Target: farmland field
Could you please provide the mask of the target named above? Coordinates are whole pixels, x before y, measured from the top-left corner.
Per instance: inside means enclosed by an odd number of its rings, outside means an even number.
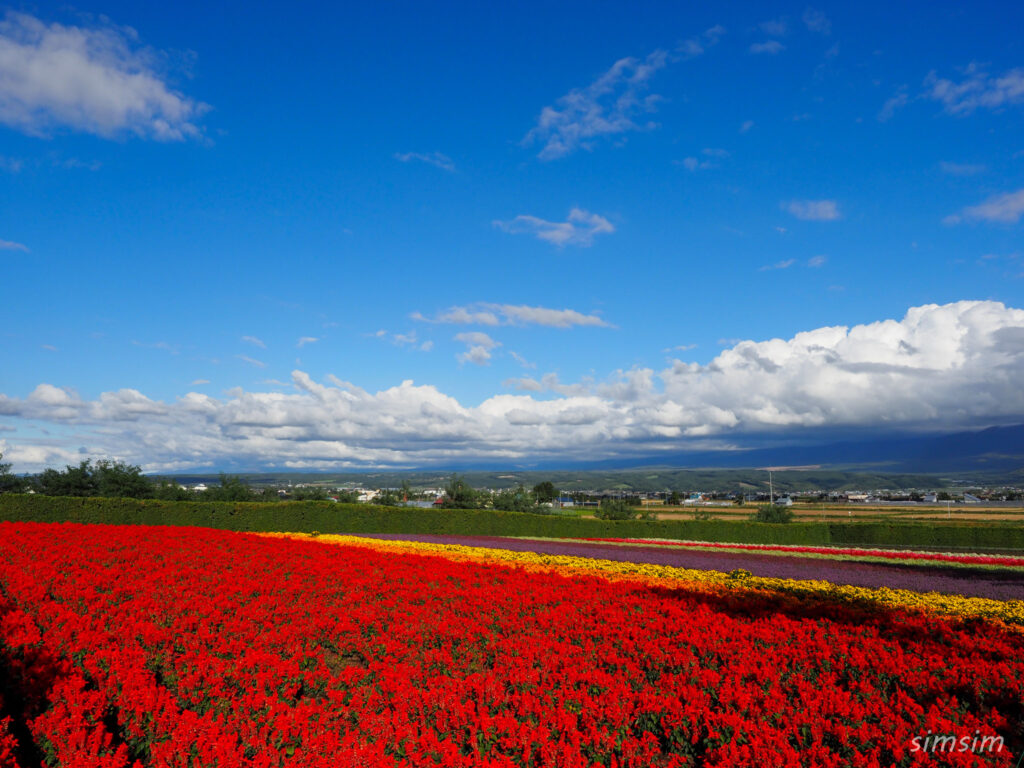
[[[959,613],[835,599],[827,589],[802,593],[746,586],[746,578],[667,581],[653,566],[618,567],[621,579],[569,567],[541,554],[515,553],[520,561],[433,545],[339,537],[265,536],[197,528],[23,523],[0,523],[0,766],[369,766],[773,766],[1014,765],[1024,745],[1024,635],[1018,615],[1008,608],[1002,620],[975,616],[967,599]],[[1000,748],[936,755],[919,748],[926,734],[966,735]]]

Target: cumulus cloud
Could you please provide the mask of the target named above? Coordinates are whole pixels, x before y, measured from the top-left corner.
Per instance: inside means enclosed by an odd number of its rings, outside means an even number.
[[[0,250],[12,250],[21,251],[27,253],[29,252],[29,248],[21,243],[4,240],[0,240]]]
[[[964,220],[973,221],[979,220],[1007,224],[1016,224],[1024,213],[1024,188],[1017,191],[994,196],[979,204],[965,208],[958,214],[951,215],[944,220],[946,224],[955,224]]]
[[[468,349],[456,356],[460,363],[468,362],[477,365],[488,365],[492,356],[491,350],[502,345],[484,332],[465,332],[455,335],[455,340],[464,343]]]
[[[786,48],[781,42],[774,40],[770,40],[764,42],[752,44],[749,49],[750,54],[777,54]]]
[[[452,159],[442,153],[436,151],[429,153],[417,153],[413,152],[403,153],[395,153],[394,158],[405,163],[416,161],[432,165],[446,171],[451,172],[455,172],[455,165]]]
[[[998,76],[991,75],[978,65],[973,63],[964,70],[964,78],[958,82],[948,79],[938,77],[934,71],[925,80],[926,96],[941,103],[948,114],[961,116],[970,114],[979,108],[994,109],[1024,103],[1024,68],[1011,69]]]
[[[592,245],[594,237],[601,234],[613,233],[615,229],[611,222],[601,216],[579,208],[572,208],[565,222],[553,222],[528,215],[520,215],[509,221],[493,221],[494,226],[510,234],[531,234],[558,247],[569,245],[588,247]]]
[[[632,57],[621,59],[587,87],[574,89],[559,99],[554,106],[543,107],[536,126],[523,138],[523,145],[542,145],[538,157],[542,160],[554,160],[580,149],[591,150],[600,138],[632,131],[647,130],[657,127],[655,123],[641,118],[655,111],[659,98],[655,95],[644,95],[650,79],[669,62],[669,53],[658,49],[642,60]],[[699,55],[699,51],[695,47],[691,49],[691,55]]]
[[[604,380],[563,384],[555,374],[508,380],[512,394],[495,394],[477,405],[464,404],[433,386],[408,382],[373,393],[334,377],[321,384],[302,371],[292,372],[292,392],[250,392],[235,388],[219,399],[192,391],[166,404],[127,388],[86,401],[73,390],[43,383],[23,398],[0,393],[0,420],[26,420],[40,426],[59,426],[60,438],[20,438],[2,449],[18,471],[33,471],[48,463],[60,463],[86,445],[93,456],[116,455],[155,471],[214,465],[225,460],[294,469],[375,466],[429,466],[460,460],[513,461],[556,457],[562,461],[651,455],[692,446],[741,445],[767,437],[822,434],[821,430],[855,428],[926,430],[980,427],[1024,422],[1024,311],[986,300],[913,307],[903,317],[861,325],[820,327],[785,339],[735,341],[705,365],[674,360],[664,369],[637,368],[617,371]],[[462,342],[489,353],[498,343],[469,333]]]
[[[129,28],[110,26],[82,27],[48,24],[28,14],[8,12],[0,23],[0,122],[31,135],[46,136],[56,129],[68,129],[109,138],[131,135],[162,141],[179,141],[202,136],[198,121],[209,107],[173,90],[159,69],[160,55],[140,45],[137,33]]]
[[[812,221],[829,221],[839,219],[840,214],[836,200],[794,200],[782,203],[783,209],[798,219]]]
[[[807,263],[807,267],[816,268],[823,266],[827,261],[827,257],[824,255],[818,255],[810,258]]]
[[[319,338],[317,337],[306,336],[298,338],[296,346],[300,348],[306,345],[318,342]]]
[[[556,328],[568,328],[576,326],[605,327],[614,327],[596,314],[586,314],[570,309],[558,309],[536,306],[486,303],[482,302],[471,305],[452,307],[432,318],[428,318],[417,311],[411,316],[416,320],[435,323],[491,326],[508,325],[524,326],[533,325]]]

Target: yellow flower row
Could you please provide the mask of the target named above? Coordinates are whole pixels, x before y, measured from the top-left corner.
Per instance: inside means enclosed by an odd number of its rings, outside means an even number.
[[[1024,627],[1024,600],[1004,601],[931,592],[923,593],[902,589],[856,587],[819,580],[799,580],[753,576],[743,570],[727,573],[642,563],[635,563],[560,555],[553,555],[479,547],[398,540],[386,540],[343,535],[317,535],[317,541],[367,548],[383,552],[402,552],[439,555],[451,560],[516,565],[529,570],[567,574],[592,574],[611,580],[627,580],[662,586],[683,586],[717,592],[734,589],[781,593],[797,596],[820,597],[852,604],[876,604],[900,608],[923,610],[935,614],[968,617],[979,617]],[[259,535],[275,537],[310,538],[310,534],[288,533],[268,533]]]

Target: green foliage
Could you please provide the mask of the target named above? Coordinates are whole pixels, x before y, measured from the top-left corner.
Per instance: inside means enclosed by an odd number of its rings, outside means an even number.
[[[478,494],[465,480],[454,473],[445,488],[443,507],[450,509],[473,509],[479,506]]]
[[[163,479],[154,489],[153,498],[169,501],[194,501],[196,497],[194,493],[188,489],[183,487],[176,483]]]
[[[219,478],[219,485],[210,487],[201,493],[201,497],[205,500],[214,501],[252,501],[255,495],[250,486],[239,477],[220,473]]]
[[[651,512],[640,509],[621,499],[606,499],[601,502],[599,507],[595,514],[598,519],[605,520],[654,520],[655,516]]]
[[[673,506],[679,506],[682,501],[682,497],[679,491],[672,491],[667,501],[668,505]]]
[[[707,521],[713,519],[712,513],[705,508],[695,513],[694,518],[699,521]]]
[[[516,489],[509,489],[501,491],[493,496],[492,501],[494,509],[498,510],[520,512],[526,512],[537,511],[537,507],[530,492],[521,485]]]
[[[533,494],[538,504],[544,504],[555,501],[559,496],[558,488],[548,479],[534,486],[533,490]]]
[[[396,491],[389,489],[383,489],[374,500],[374,503],[381,506],[393,507],[400,506],[403,497]]]
[[[48,468],[35,478],[34,485],[37,493],[50,496],[68,496],[83,497],[97,495],[98,488],[93,476],[93,470],[90,460],[84,460],[76,467],[68,465],[64,471]]]
[[[27,489],[28,483],[25,479],[13,474],[10,470],[12,465],[8,463],[0,463],[0,494],[7,493],[22,493]],[[0,461],[4,457],[0,452]]]
[[[338,533],[407,533],[565,538],[652,538],[699,541],[830,546],[896,546],[970,552],[1024,550],[1024,525],[1013,523],[814,522],[794,522],[787,525],[771,525],[735,520],[686,521],[602,520],[555,515],[524,514],[495,510],[388,508],[371,505],[324,502],[273,503],[142,500],[131,499],[54,497],[23,494],[0,494],[0,520],[197,526],[245,531],[282,531]]]
[[[123,462],[114,462],[107,460],[100,460],[96,464],[92,474],[96,487],[96,495],[114,498],[151,498],[154,494],[154,484],[142,474],[141,467],[134,465],[129,465]]]
[[[751,516],[751,520],[761,523],[780,524],[787,524],[792,522],[794,518],[794,514],[791,508],[783,505],[768,504],[760,506],[756,512]]]
[[[290,491],[290,495],[293,500],[300,501],[325,501],[329,498],[327,492],[323,487],[308,486],[303,487],[296,487]]]

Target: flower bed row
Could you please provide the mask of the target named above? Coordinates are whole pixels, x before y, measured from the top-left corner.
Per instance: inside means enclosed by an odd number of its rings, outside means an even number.
[[[935,614],[991,620],[1017,627],[1024,627],[1024,600],[1004,600],[887,588],[870,588],[836,584],[820,580],[789,579],[754,576],[746,572],[723,573],[719,571],[690,569],[646,563],[637,563],[470,546],[337,535],[318,535],[318,541],[365,547],[384,552],[412,552],[436,554],[455,560],[479,562],[516,564],[529,570],[558,572],[568,574],[595,574],[611,579],[625,579],[660,586],[681,586],[719,591],[723,588],[773,592],[860,605],[875,605],[914,610],[924,610]],[[279,533],[258,535],[308,538],[308,534]]]
[[[47,765],[105,768],[152,766],[489,766],[615,767],[776,765],[885,767],[934,764],[935,756],[913,748],[926,733],[981,734],[1001,743],[997,752],[944,755],[945,765],[1011,765],[1024,742],[1024,637],[991,623],[799,598],[789,594],[607,580],[592,573],[561,574],[383,546],[249,535],[204,529],[0,523],[0,677],[19,689],[23,730]]]
[[[988,565],[1018,567],[1024,567],[1024,557],[998,556],[971,554],[956,554],[857,548],[817,547],[790,545],[747,544],[718,542],[672,541],[626,538],[585,538],[581,541],[634,544],[706,549],[725,549],[743,551],[759,551],[825,555],[833,557],[865,557],[901,561],[923,561],[972,565]]]

